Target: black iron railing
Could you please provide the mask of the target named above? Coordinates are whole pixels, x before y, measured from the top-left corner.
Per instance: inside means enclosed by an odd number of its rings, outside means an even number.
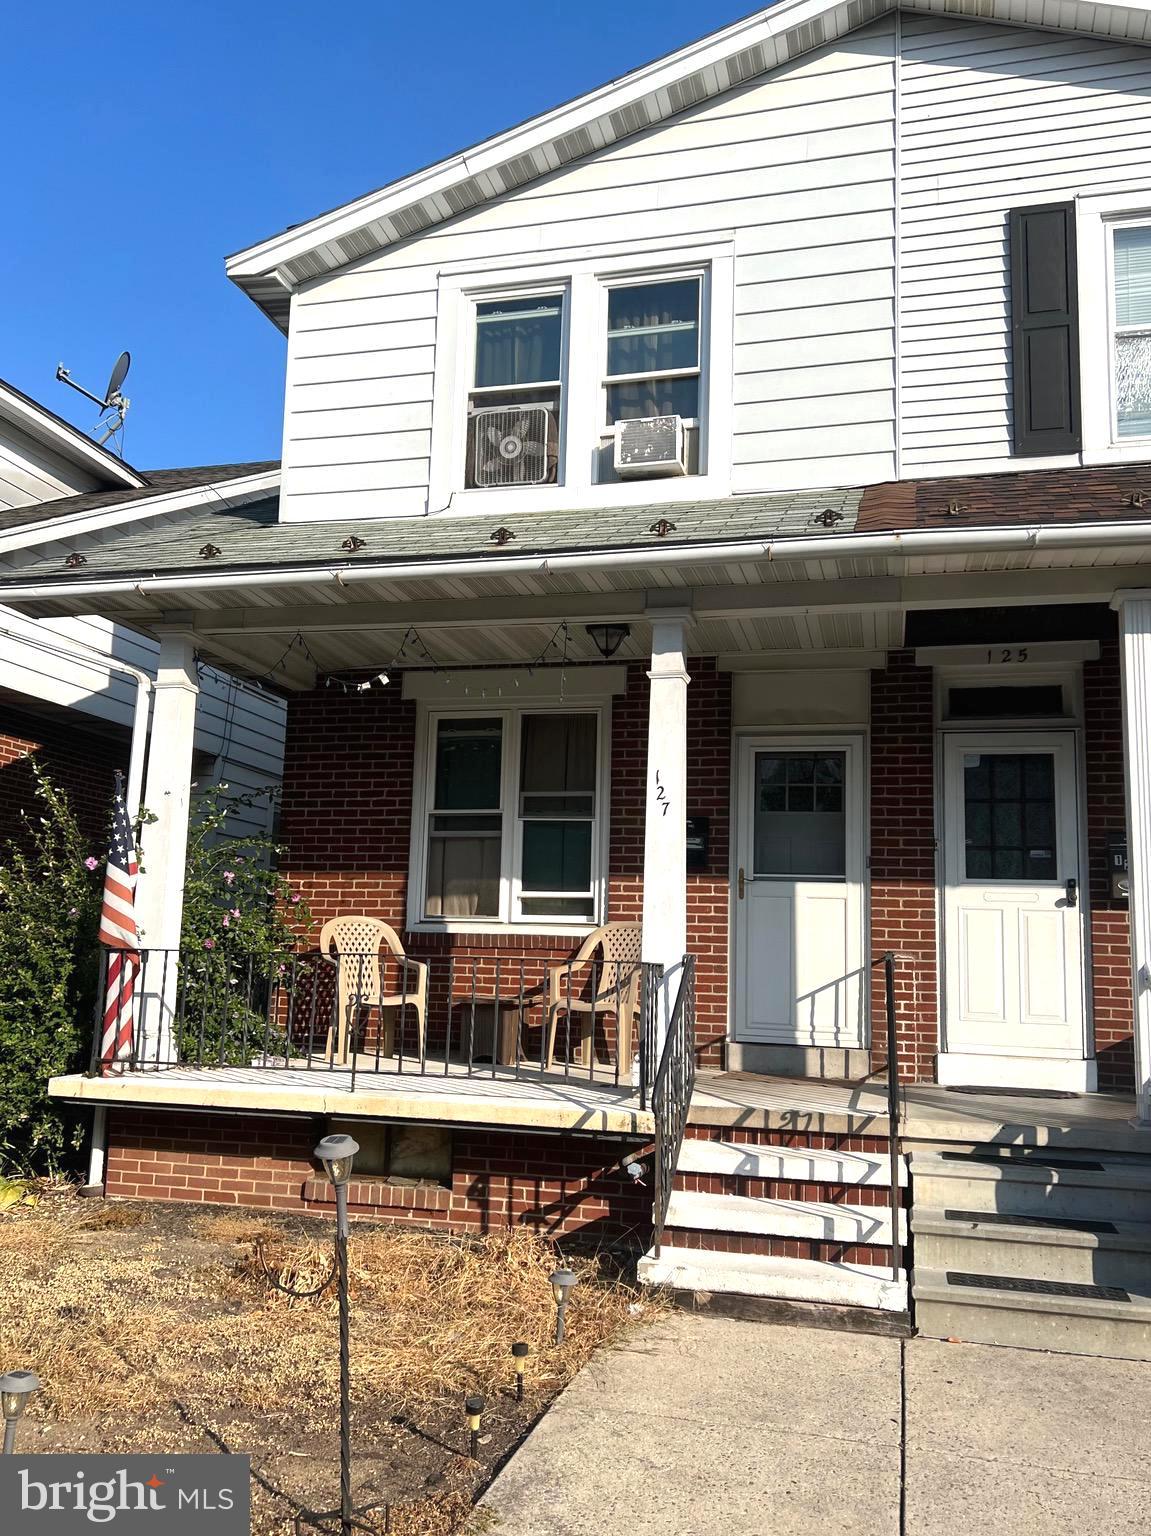
[[[655,1122],[653,1253],[658,1258],[678,1161],[684,1137],[695,1079],[695,1031],[696,1011],[694,955],[684,955],[675,1002],[671,1010],[652,1092],[652,1106]]]
[[[152,1071],[183,1067],[238,1067],[351,1073],[351,1084],[366,1072],[510,1076],[543,1073],[629,1089],[652,1078],[644,967],[624,962],[557,960],[544,954],[411,957],[385,951],[328,953],[300,950],[259,957],[231,957],[223,947],[207,952],[153,948],[131,956],[107,950],[102,957],[101,1003],[92,1046],[90,1071]]]
[[[883,972],[887,1060],[886,1069],[891,1220],[892,1227],[891,1258],[893,1280],[899,1281],[903,1262],[900,1226],[902,1199],[900,1177],[900,1081],[895,988],[896,955],[888,950],[880,959]]]

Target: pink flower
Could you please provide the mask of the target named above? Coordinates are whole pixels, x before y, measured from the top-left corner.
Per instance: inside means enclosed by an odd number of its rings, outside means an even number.
[[[84,865],[89,871],[93,871],[99,867],[99,860],[93,856],[89,856],[84,861]]]
[[[68,918],[74,918],[79,915],[79,910],[77,907],[73,907],[68,910]]]
[[[290,903],[294,905],[299,903],[302,899],[300,893],[292,893],[290,899]]]
[[[236,877],[234,871],[230,870],[225,870],[223,873],[223,879],[226,884],[230,886],[234,883]]]
[[[213,949],[215,946],[215,940],[210,937],[203,940],[203,947],[206,949]]]
[[[222,919],[222,926],[226,928],[230,926],[230,915],[225,914]]]
[[[230,915],[238,920],[241,916],[241,911],[238,907],[230,910]]]

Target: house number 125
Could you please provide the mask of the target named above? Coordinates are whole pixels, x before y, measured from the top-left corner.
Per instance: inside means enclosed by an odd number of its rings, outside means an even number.
[[[1021,663],[1028,661],[1028,647],[1002,647],[987,649],[987,663]]]

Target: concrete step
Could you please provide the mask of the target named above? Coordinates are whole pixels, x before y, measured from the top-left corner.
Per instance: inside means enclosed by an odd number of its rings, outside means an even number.
[[[888,1157],[861,1153],[712,1141],[689,1137],[683,1141],[676,1173],[702,1173],[806,1183],[890,1186],[890,1166]],[[904,1187],[908,1181],[906,1158],[899,1157],[899,1183]]]
[[[917,1206],[911,1216],[917,1266],[930,1270],[954,1270],[984,1275],[1007,1276],[1119,1287],[1151,1293],[1151,1222],[1110,1222],[1098,1217],[1079,1220],[1047,1214],[1029,1219],[1006,1214],[948,1209],[923,1209]]]
[[[1045,1215],[1114,1221],[1139,1221],[1151,1208],[1151,1159],[1096,1154],[1089,1151],[1021,1151],[1007,1157],[988,1147],[972,1153],[958,1150],[914,1151],[911,1160],[913,1203],[916,1207],[989,1211],[1031,1216]]]
[[[863,1206],[684,1191],[672,1191],[666,1221],[667,1227],[697,1231],[781,1236],[839,1242],[890,1245],[892,1230],[890,1209],[886,1206]],[[906,1212],[900,1211],[900,1241],[906,1241]]]
[[[957,1271],[924,1269],[916,1264],[913,1286],[917,1332],[930,1337],[1135,1360],[1151,1360],[1151,1295],[1122,1289],[1098,1295],[1082,1294],[1095,1288],[1083,1287],[1079,1293],[1063,1294],[1051,1291],[1049,1281],[1045,1290],[1017,1289],[1022,1277],[999,1277],[1003,1284],[973,1286],[957,1282]]]
[[[897,1281],[889,1269],[874,1266],[839,1264],[784,1257],[699,1251],[663,1245],[658,1260],[650,1251],[638,1264],[640,1282],[654,1286],[662,1285],[689,1292],[718,1292],[732,1295],[851,1306],[901,1312],[907,1309],[907,1285],[905,1271]]]

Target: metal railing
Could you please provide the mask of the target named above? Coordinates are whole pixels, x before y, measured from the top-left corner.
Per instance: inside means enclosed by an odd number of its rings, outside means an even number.
[[[886,951],[879,961],[883,968],[887,1058],[887,1100],[890,1189],[890,1208],[892,1229],[891,1250],[892,1278],[898,1282],[902,1266],[902,1246],[900,1232],[901,1205],[899,1134],[900,1126],[900,1093],[895,986],[896,955],[891,951]]]
[[[652,1106],[655,1122],[653,1249],[655,1257],[659,1256],[677,1165],[686,1128],[695,1078],[695,1031],[696,1009],[694,955],[684,955],[678,991],[670,1016],[652,1092]]]
[[[351,1087],[362,1073],[514,1076],[548,1074],[630,1089],[634,1080],[650,1082],[652,1040],[643,1014],[650,988],[641,963],[558,960],[544,953],[516,956],[501,952],[421,958],[378,952],[289,951],[259,958],[230,956],[224,947],[205,952],[151,948],[132,955],[106,950],[102,956],[100,999],[89,1072],[238,1067],[351,1073]],[[124,1022],[119,1048],[108,1047],[116,1015]]]

